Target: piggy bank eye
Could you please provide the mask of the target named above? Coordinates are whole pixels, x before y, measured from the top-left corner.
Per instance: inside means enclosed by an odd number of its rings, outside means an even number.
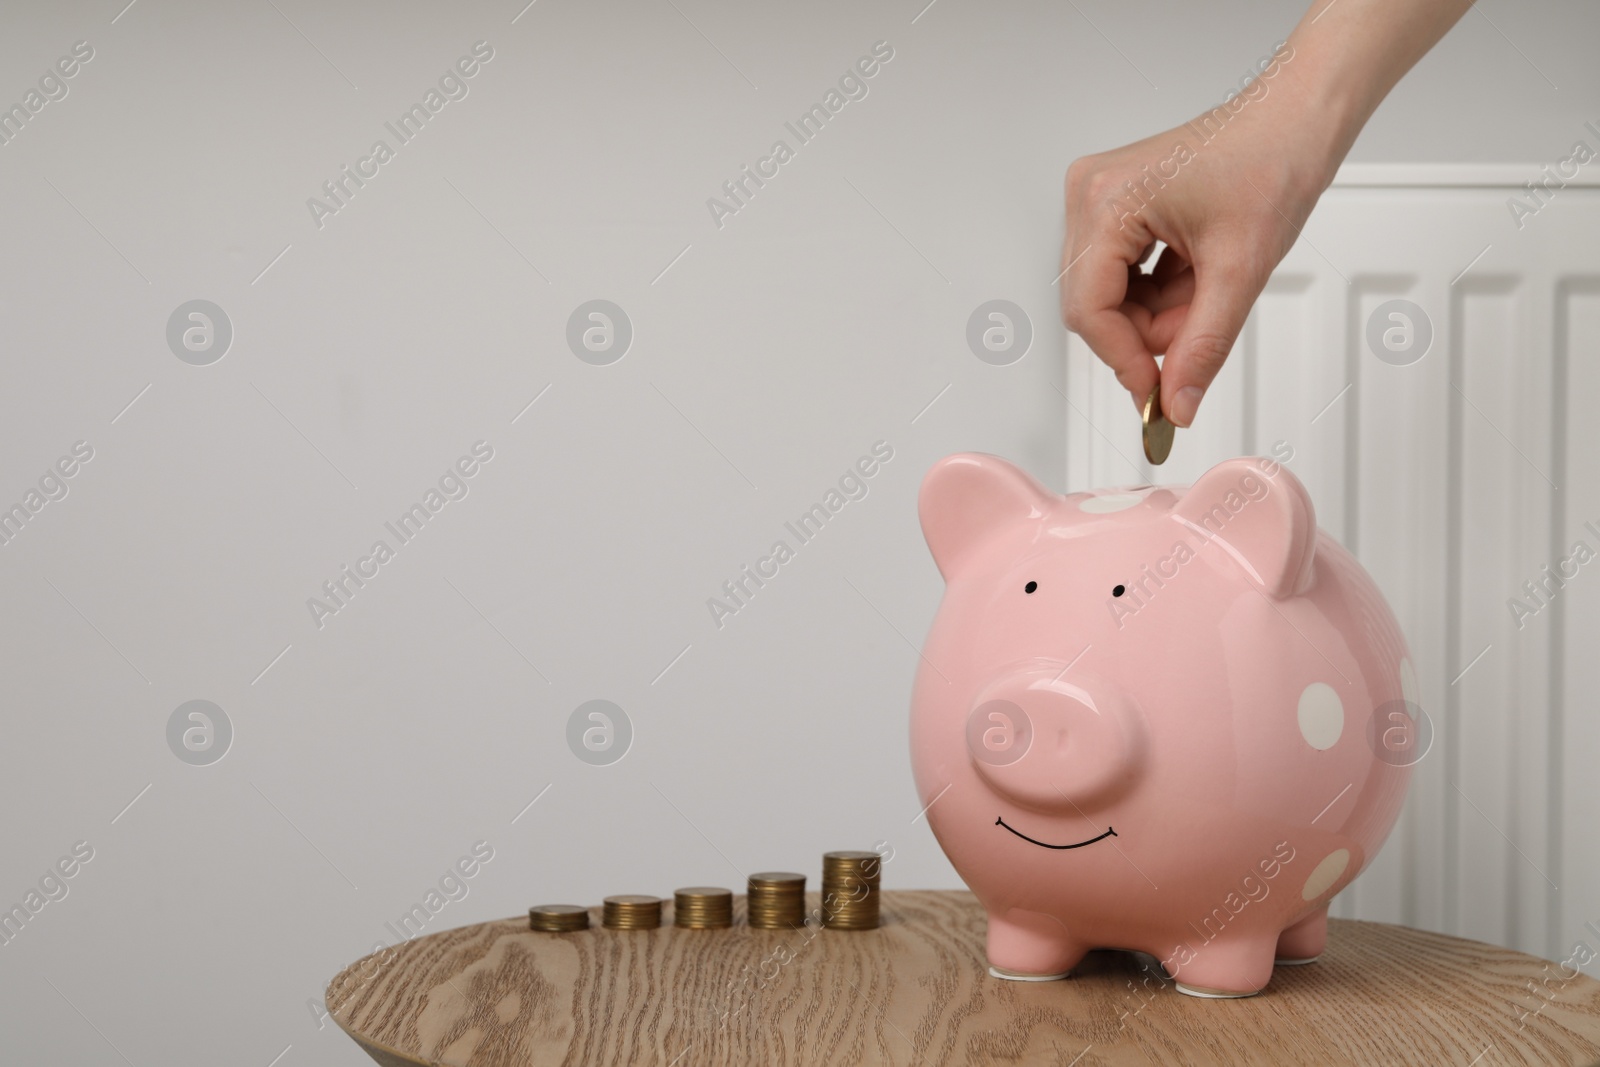
[[[1115,597],[1119,597],[1123,596],[1126,590],[1124,585],[1118,584],[1113,589],[1111,594]]]
[[[1031,595],[1038,587],[1038,582],[1029,580],[1024,587],[1024,592]]]

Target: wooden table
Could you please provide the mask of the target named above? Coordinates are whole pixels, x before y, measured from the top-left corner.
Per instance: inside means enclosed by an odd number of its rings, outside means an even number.
[[[984,917],[970,893],[951,891],[884,892],[884,925],[876,931],[759,931],[744,926],[742,897],[731,930],[612,931],[599,928],[568,934],[531,933],[526,917],[490,922],[424,936],[353,964],[333,980],[326,997],[331,1016],[383,1067],[419,1064],[473,1067],[574,1064],[744,1067],[873,1064],[1052,1064],[1058,1067],[1121,1064],[1290,1064],[1571,1065],[1600,1059],[1600,982],[1509,949],[1385,924],[1334,920],[1327,953],[1313,965],[1278,968],[1267,990],[1252,999],[1200,1000],[1178,994],[1147,957],[1115,952],[1094,952],[1070,980],[1020,984],[988,977],[983,952]]]

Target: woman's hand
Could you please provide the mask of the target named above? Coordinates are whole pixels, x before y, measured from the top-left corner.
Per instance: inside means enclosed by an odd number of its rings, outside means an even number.
[[[1466,0],[1320,0],[1288,40],[1255,66],[1257,75],[1218,107],[1177,128],[1130,145],[1076,160],[1067,171],[1061,304],[1063,319],[1114,372],[1140,409],[1159,381],[1162,410],[1178,426],[1190,426],[1206,389],[1222,366],[1273,269],[1287,253],[1364,123],[1393,85],[1467,10]],[[1166,246],[1148,274],[1139,268],[1160,241]]]

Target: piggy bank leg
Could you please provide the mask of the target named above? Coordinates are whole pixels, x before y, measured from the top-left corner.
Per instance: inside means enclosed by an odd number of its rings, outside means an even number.
[[[1235,998],[1252,996],[1265,987],[1271,977],[1276,943],[1276,932],[1268,930],[1234,931],[1230,929],[1197,949],[1188,961],[1177,965],[1174,975],[1177,991],[1191,996],[1207,998]]]
[[[987,954],[992,977],[1020,981],[1047,981],[1065,978],[1087,952],[1087,948],[1069,935],[1065,926],[1056,918],[1042,913],[1013,908],[1002,913],[992,912],[988,915]]]
[[[1298,965],[1314,962],[1325,949],[1327,937],[1327,905],[1323,905],[1306,917],[1283,931],[1276,942],[1276,965]]]

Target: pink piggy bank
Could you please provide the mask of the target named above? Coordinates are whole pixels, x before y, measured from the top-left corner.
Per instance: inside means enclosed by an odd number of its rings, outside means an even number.
[[[1234,459],[1218,465],[1191,487],[1150,487],[1055,495],[1003,459],[960,453],[938,462],[924,478],[918,502],[923,532],[947,586],[916,676],[911,719],[913,770],[933,833],[987,912],[990,974],[1020,981],[1064,978],[1091,947],[1136,950],[1156,956],[1184,993],[1244,997],[1264,988],[1276,964],[1310,963],[1326,946],[1328,901],[1367,865],[1391,829],[1405,797],[1420,711],[1404,638],[1380,591],[1356,559],[1316,526],[1312,503],[1300,480],[1272,459]]]

